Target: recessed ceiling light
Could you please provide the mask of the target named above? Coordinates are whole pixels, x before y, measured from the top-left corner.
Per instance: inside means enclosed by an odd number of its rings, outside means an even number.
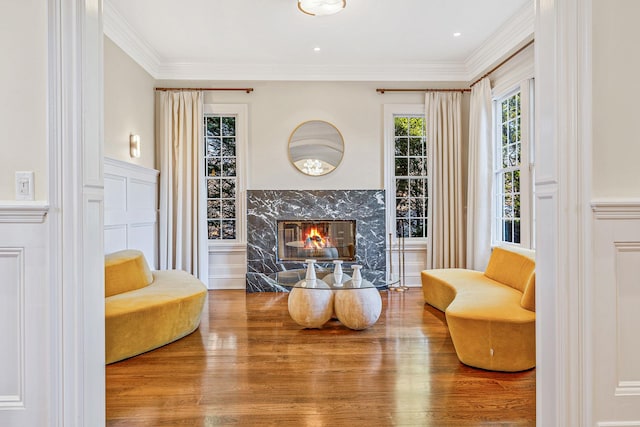
[[[319,47],[315,47],[312,49],[316,52],[318,52],[322,49]]]
[[[298,0],[298,7],[300,11],[308,15],[316,16],[331,15],[339,12],[346,7],[346,0]]]
[[[461,33],[459,32],[454,32],[453,35],[455,37],[460,37],[461,35]]]

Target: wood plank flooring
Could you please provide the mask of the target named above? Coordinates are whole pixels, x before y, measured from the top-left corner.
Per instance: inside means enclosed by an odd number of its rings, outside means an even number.
[[[107,426],[323,426],[535,426],[535,369],[519,373],[495,373],[468,367],[458,362],[442,313],[424,303],[419,288],[405,293],[382,292],[383,310],[378,323],[365,331],[351,331],[334,320],[320,330],[303,329],[290,319],[287,309],[287,293],[246,293],[242,291],[210,291],[200,327],[196,332],[176,342],[142,355],[106,367],[106,399]]]

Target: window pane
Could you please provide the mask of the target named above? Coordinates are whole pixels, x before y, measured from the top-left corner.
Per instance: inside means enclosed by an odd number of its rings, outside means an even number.
[[[220,200],[208,200],[207,203],[207,217],[210,219],[215,219],[220,218]]]
[[[407,176],[408,174],[408,159],[404,158],[396,158],[395,163],[395,172],[396,176]]]
[[[210,176],[220,176],[221,172],[221,164],[220,159],[214,159],[208,159],[207,162],[207,175]]]
[[[504,210],[503,208],[504,213],[504,217],[508,218],[512,218],[513,216],[513,197],[510,195],[505,195],[504,198]]]
[[[408,195],[409,183],[407,179],[396,179],[396,196],[399,197],[407,197]]]
[[[509,145],[508,148],[508,166],[517,166],[518,164],[517,146],[515,145]]]
[[[397,199],[396,200],[396,217],[400,218],[404,218],[408,216],[409,206],[409,199],[407,198],[399,198]]]
[[[397,136],[408,136],[408,118],[406,117],[395,117],[394,121],[395,127],[394,134]]]
[[[221,182],[221,196],[222,198],[231,199],[231,198],[235,199],[236,195],[235,189],[236,185],[235,183],[235,179],[222,179]]]
[[[416,218],[420,218],[425,217],[424,206],[424,199],[420,198],[411,198],[410,201],[410,216]]]
[[[410,158],[409,161],[409,175],[412,176],[424,176],[424,160],[421,158]]]
[[[218,179],[208,179],[207,182],[207,198],[219,198],[220,196],[220,180]]]
[[[235,200],[222,200],[222,218],[227,219],[235,219],[236,213],[236,206]]]
[[[231,156],[235,156],[236,154],[236,139],[234,138],[224,138],[223,140],[222,151],[222,156],[228,157]]]
[[[420,157],[424,156],[423,148],[424,148],[423,142],[423,138],[410,138],[409,141],[409,156]]]
[[[412,179],[410,182],[410,196],[415,198],[416,197],[425,197],[426,195],[426,180],[424,179]]]
[[[425,237],[424,226],[425,224],[424,219],[413,219],[410,221],[411,229],[411,237],[413,237],[420,238]]]
[[[520,236],[520,232],[521,224],[520,220],[515,220],[513,226],[513,238],[512,242],[515,243],[521,243]]]
[[[409,120],[409,135],[412,136],[422,136],[424,133],[424,118],[420,117],[411,117]]]
[[[513,173],[511,172],[507,172],[504,174],[503,185],[503,193],[511,193],[513,190]]]
[[[223,136],[235,136],[236,133],[235,128],[235,117],[222,117],[221,122],[222,120],[222,132],[221,132]]]
[[[221,141],[220,138],[206,138],[206,156],[211,157],[216,156],[220,156],[221,145]]]
[[[223,220],[222,223],[222,238],[225,239],[235,239],[236,233],[236,221],[228,220]]]
[[[405,220],[400,219],[396,221],[396,237],[409,237],[410,235],[410,224]]]
[[[408,138],[395,138],[395,156],[407,156],[408,154]]]
[[[519,193],[520,191],[520,170],[515,170],[513,173],[513,192]]]
[[[235,176],[236,174],[236,159],[234,158],[223,158],[222,161],[223,168],[223,172],[222,175],[225,176]]]
[[[520,218],[520,194],[515,194],[513,195],[514,211],[514,217],[516,218]]]
[[[218,117],[207,117],[206,119],[205,117],[206,125],[206,136],[219,136],[221,135],[220,128],[220,118]]]
[[[220,233],[221,229],[220,221],[215,221],[209,220],[208,223],[208,238],[211,239],[219,239],[221,235]]]

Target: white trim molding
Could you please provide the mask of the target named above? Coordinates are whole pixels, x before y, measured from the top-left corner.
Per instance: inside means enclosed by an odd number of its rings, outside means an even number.
[[[602,199],[598,200],[593,200],[591,205],[596,219],[614,219],[627,220],[640,219],[640,199],[625,199],[623,200]]]
[[[104,34],[116,44],[150,74],[157,79],[159,78],[162,61],[159,55],[129,24],[115,7],[111,1],[105,0],[103,4]]]
[[[467,80],[472,81],[476,79],[486,72],[506,57],[519,49],[534,38],[535,24],[535,10],[533,2],[528,2],[496,32],[466,59],[465,64],[467,72]]]
[[[110,1],[104,0],[104,33],[108,37],[153,77],[158,80],[210,80],[233,81],[243,80],[264,81],[435,81],[458,81],[469,82],[525,44],[533,38],[535,15],[532,3],[527,3],[501,28],[490,37],[483,45],[463,61],[435,62],[416,64],[389,64],[385,63],[361,65],[349,65],[343,64],[325,65],[258,63],[254,64],[238,63],[229,63],[219,64],[182,61],[171,61],[163,57],[140,36]]]
[[[22,201],[18,202],[8,201],[0,201],[0,223],[43,223],[49,210],[49,205],[45,202],[26,202]]]

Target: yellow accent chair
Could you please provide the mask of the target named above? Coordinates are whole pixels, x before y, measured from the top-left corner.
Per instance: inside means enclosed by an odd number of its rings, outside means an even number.
[[[535,368],[535,252],[526,250],[498,247],[493,249],[491,257],[485,272],[463,269],[438,269],[421,271],[423,293],[425,302],[444,312],[451,337],[459,360],[469,366],[495,371],[514,372]]]
[[[105,256],[105,315],[106,363],[110,364],[157,348],[177,340],[193,332],[198,328],[207,293],[205,285],[198,279],[186,272],[175,270],[151,271],[141,251],[134,250],[124,250]]]

